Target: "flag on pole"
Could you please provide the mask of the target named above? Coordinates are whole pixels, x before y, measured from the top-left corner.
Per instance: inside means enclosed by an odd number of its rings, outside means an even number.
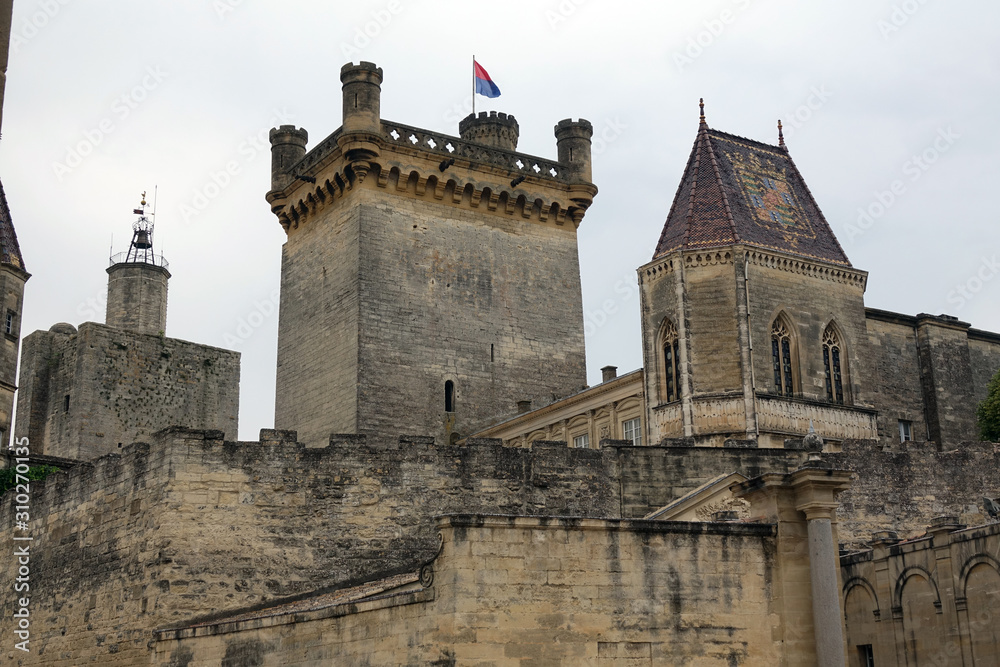
[[[473,62],[474,66],[475,92],[490,98],[495,98],[500,96],[500,90],[497,85],[493,82],[486,70],[474,60]]]

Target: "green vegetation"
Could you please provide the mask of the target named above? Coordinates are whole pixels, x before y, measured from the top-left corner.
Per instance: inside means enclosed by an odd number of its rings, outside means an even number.
[[[13,466],[9,468],[0,469],[0,496],[8,490],[15,487],[17,483],[16,470]],[[30,480],[42,480],[52,473],[59,472],[60,468],[49,465],[38,465],[29,467],[26,477]]]
[[[1000,442],[1000,371],[999,369],[990,382],[986,399],[978,406],[977,415],[981,438],[986,441],[995,442]]]

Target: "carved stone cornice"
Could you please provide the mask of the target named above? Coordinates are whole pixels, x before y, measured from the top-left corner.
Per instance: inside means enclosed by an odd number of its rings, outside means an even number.
[[[363,136],[367,149],[361,157],[349,148],[362,139],[353,135],[348,137],[339,130],[322,142],[288,170],[297,178],[282,190],[268,192],[267,199],[286,232],[297,227],[357,187],[370,187],[369,177],[378,188],[498,215],[563,226],[569,221],[577,228],[598,190],[592,183],[573,182],[571,172],[558,162],[467,141],[383,120],[381,134]]]

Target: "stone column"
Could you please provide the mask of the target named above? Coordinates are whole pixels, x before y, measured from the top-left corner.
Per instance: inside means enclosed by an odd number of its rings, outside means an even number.
[[[783,637],[786,660],[791,664],[814,664],[820,667],[842,667],[846,664],[845,639],[839,577],[839,557],[835,535],[836,496],[849,487],[852,472],[825,468],[819,461],[785,475],[772,473],[729,487],[735,495],[750,501],[752,512],[777,525],[775,601],[782,617],[779,635]],[[812,637],[808,632],[811,611]],[[801,558],[804,552],[808,552],[808,559]]]
[[[845,663],[843,632],[837,569],[837,548],[833,538],[832,519],[836,504],[810,503],[796,507],[806,515],[807,523],[812,601],[818,667],[842,667]]]

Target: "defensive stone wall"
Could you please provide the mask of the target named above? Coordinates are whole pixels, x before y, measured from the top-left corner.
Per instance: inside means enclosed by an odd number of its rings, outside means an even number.
[[[863,441],[846,441],[840,453],[823,455],[833,466],[856,471],[851,489],[840,496],[841,539],[846,542],[856,544],[869,539],[873,533],[891,528],[904,537],[922,534],[932,518],[943,515],[955,515],[966,526],[987,523],[992,518],[984,511],[983,498],[1000,498],[1000,445],[993,443],[966,442],[949,451],[940,451],[934,442],[913,442],[899,443],[885,450],[875,443]]]
[[[772,583],[778,576],[775,558],[776,529],[772,524],[697,524],[463,515],[440,519],[441,552],[433,564],[433,578],[422,577],[420,588],[340,607],[310,608],[307,601],[269,610],[263,617],[232,622],[221,621],[162,633],[156,644],[153,664],[163,667],[217,667],[236,664],[355,665],[610,665],[705,664],[763,666],[789,659],[791,664],[807,664],[774,637],[783,621],[780,606],[774,604]],[[255,661],[237,662],[251,655]]]
[[[226,442],[221,432],[170,428],[155,435],[150,444],[140,443],[31,485],[31,608],[36,620],[33,651],[14,664],[74,665],[92,659],[102,664],[145,664],[152,629],[181,623],[211,610],[239,609],[274,598],[305,593],[339,582],[417,565],[433,557],[439,546],[432,516],[462,512],[537,516],[639,518],[723,473],[738,471],[748,476],[796,469],[808,452],[734,447],[635,447],[605,440],[600,450],[570,448],[563,442],[537,442],[532,449],[505,447],[493,440],[474,440],[462,447],[435,444],[431,437],[333,436],[325,448],[307,448],[295,442],[294,432],[264,430],[258,442]],[[839,533],[844,542],[862,539],[890,524],[900,530],[923,528],[935,514],[954,513],[975,524],[980,498],[1000,495],[998,452],[992,444],[969,444],[952,453],[940,453],[929,442],[886,453],[874,442],[847,443],[842,453],[823,456],[836,467],[856,470],[855,488],[842,494]],[[14,526],[13,503],[0,505],[0,526]],[[13,561],[7,560],[0,582],[4,590],[12,586]],[[11,618],[13,600],[6,596],[1,617]],[[0,547],[12,553],[15,546],[7,532]]]
[[[311,591],[328,584],[431,558],[439,548],[431,516],[450,512],[471,511],[525,514],[613,516],[616,504],[601,452],[546,445],[533,450],[501,447],[491,442],[468,448],[434,447],[430,438],[368,439],[351,436],[333,439],[327,448],[307,449],[294,444],[294,434],[266,430],[260,442],[224,442],[221,433],[172,428],[157,434],[152,444],[137,444],[31,485],[31,612],[35,620],[31,654],[18,655],[16,665],[77,665],[94,659],[101,665],[148,664],[146,645],[152,629],[204,614],[206,610],[241,608],[269,598]],[[5,501],[0,508],[0,526],[14,526],[14,505]],[[0,582],[10,591],[17,564],[6,559]],[[2,619],[12,619],[14,596],[3,596]],[[15,545],[7,531],[1,542],[6,553],[12,553]]]
[[[56,325],[49,331],[37,331],[24,338],[18,408],[17,437],[29,437],[33,453],[85,460],[107,454],[176,423],[223,431],[226,437],[236,438],[238,422],[240,353],[156,335],[139,333],[90,322],[82,324],[77,332],[69,325]]]

